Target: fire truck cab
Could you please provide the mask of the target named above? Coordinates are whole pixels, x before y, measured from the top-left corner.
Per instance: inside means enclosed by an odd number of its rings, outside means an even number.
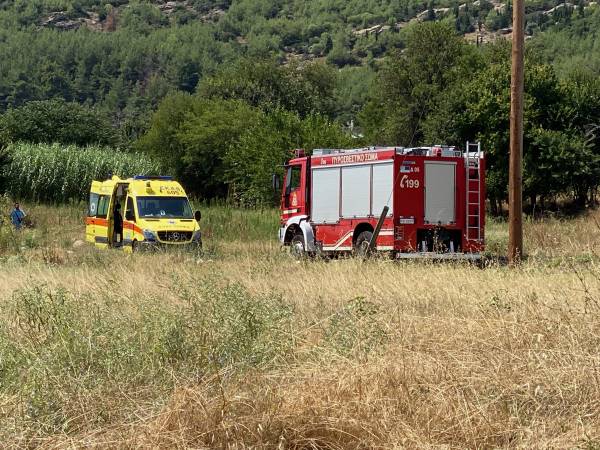
[[[296,157],[285,166],[284,184],[281,196],[280,242],[297,255],[306,254],[349,252],[364,254],[374,238],[373,250],[390,252],[398,258],[431,257],[435,258],[478,259],[484,249],[485,203],[485,158],[479,144],[467,143],[465,151],[446,146],[408,148],[398,147],[377,147],[353,149],[316,149],[309,157],[301,150],[296,151]],[[375,237],[376,226],[386,206],[389,208],[379,234]]]
[[[190,203],[182,186],[169,176],[138,176],[126,179],[113,176],[105,181],[93,181],[91,185],[88,210],[86,221],[86,240],[100,248],[120,248],[127,252],[150,248],[183,246],[196,249],[201,248],[202,244],[199,222],[201,216],[198,210],[193,215]]]

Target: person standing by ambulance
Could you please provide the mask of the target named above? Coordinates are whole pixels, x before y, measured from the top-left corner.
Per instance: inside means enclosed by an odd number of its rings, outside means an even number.
[[[114,231],[114,235],[113,244],[116,246],[122,246],[123,240],[123,219],[120,210],[121,210],[121,206],[119,202],[117,202],[114,209],[114,223],[113,227]],[[118,240],[117,238],[118,235]]]
[[[24,223],[23,222],[26,215],[25,213],[20,207],[19,203],[15,203],[14,205],[14,209],[13,209],[10,214],[10,218],[12,225],[17,229],[15,230],[20,230],[22,227]]]

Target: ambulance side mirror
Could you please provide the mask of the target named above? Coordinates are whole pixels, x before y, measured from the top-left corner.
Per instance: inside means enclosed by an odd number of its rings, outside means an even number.
[[[201,212],[198,210],[197,211],[196,210],[194,214],[194,218],[198,223],[201,220],[202,216]]]
[[[272,177],[272,186],[274,191],[277,192],[280,190],[281,186],[281,179],[279,175],[277,174],[273,174]]]

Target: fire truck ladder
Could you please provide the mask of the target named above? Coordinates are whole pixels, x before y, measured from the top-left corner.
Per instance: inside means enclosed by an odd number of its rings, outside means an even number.
[[[466,240],[481,242],[481,232],[482,214],[485,214],[481,207],[481,192],[482,192],[480,167],[481,147],[480,142],[476,143],[472,143],[466,142],[466,162],[465,160],[466,183]]]

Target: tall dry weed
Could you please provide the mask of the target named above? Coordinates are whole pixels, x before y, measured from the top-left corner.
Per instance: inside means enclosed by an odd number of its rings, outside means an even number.
[[[526,222],[526,241],[531,257],[516,270],[496,263],[480,268],[471,265],[400,262],[377,258],[365,262],[353,259],[295,261],[282,252],[268,230],[272,214],[248,218],[235,212],[216,211],[215,216],[246,224],[263,220],[263,234],[239,233],[226,240],[227,227],[215,228],[215,251],[201,258],[183,254],[127,254],[71,248],[69,241],[83,230],[67,210],[59,228],[49,208],[34,206],[47,229],[63,237],[48,237],[41,247],[59,249],[66,258],[58,264],[42,259],[39,247],[23,250],[18,260],[0,259],[0,302],[5,312],[0,318],[0,437],[7,447],[190,448],[356,449],[383,448],[596,448],[600,442],[600,274],[596,212],[575,219]],[[506,242],[503,223],[490,225],[487,236],[500,253]]]

